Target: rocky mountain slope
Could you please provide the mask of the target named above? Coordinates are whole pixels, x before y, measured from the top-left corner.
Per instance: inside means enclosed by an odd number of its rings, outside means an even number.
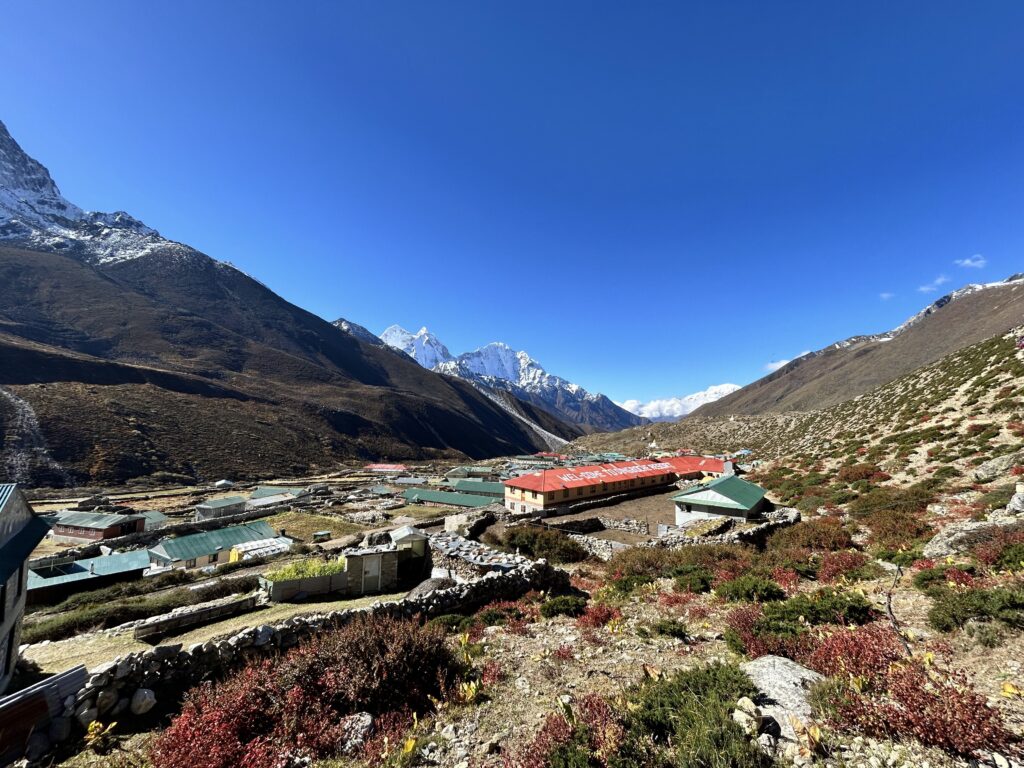
[[[654,442],[662,449],[688,448],[713,453],[751,448],[757,458],[770,460],[796,457],[827,466],[870,459],[896,478],[909,481],[924,478],[949,465],[959,475],[969,476],[979,464],[1004,456],[1024,456],[1024,325],[1013,330],[972,345],[844,403],[815,411],[720,417],[692,416],[672,424],[657,424],[608,435],[590,435],[575,444],[589,450],[615,450],[640,455]]]
[[[457,356],[451,354],[447,347],[424,327],[414,334],[394,324],[381,334],[381,339],[390,346],[405,352],[426,368],[469,381],[493,391],[498,390],[512,394],[518,399],[532,404],[563,420],[579,426],[584,431],[613,431],[644,423],[646,419],[629,412],[601,394],[590,393],[581,386],[549,373],[524,351],[517,351],[502,342],[495,342]]]
[[[37,458],[19,470],[18,481],[56,482],[53,463],[74,480],[109,482],[162,473],[177,477],[249,476],[327,467],[346,457],[492,456],[548,448],[538,430],[464,381],[435,374],[387,348],[340,329],[291,304],[234,267],[162,236],[124,213],[87,213],[63,198],[44,167],[26,155],[0,123],[0,306],[0,388],[10,396],[0,399],[0,455],[8,455],[19,445],[29,445]],[[38,434],[27,435],[25,424],[38,425]]]
[[[853,337],[796,359],[774,372],[730,395],[700,408],[696,415],[707,417],[737,414],[754,414],[812,410],[834,405],[866,392],[958,350],[1016,326],[1024,316],[1024,275],[1015,275],[1003,282],[981,285],[970,285],[940,299],[897,328],[883,334]]]

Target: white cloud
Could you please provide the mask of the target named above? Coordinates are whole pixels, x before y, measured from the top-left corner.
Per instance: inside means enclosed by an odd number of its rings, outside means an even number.
[[[795,358],[778,360],[769,362],[764,365],[764,370],[768,372],[773,372],[780,369],[789,363],[794,359],[798,359],[811,353],[811,350],[805,350],[796,356]]]
[[[621,407],[635,414],[656,421],[673,421],[688,414],[703,404],[713,402],[739,389],[738,385],[729,383],[712,386],[703,391],[680,397],[664,398],[652,400],[648,402],[633,399],[616,403]]]
[[[891,292],[883,292],[879,294],[879,298],[884,301],[887,301],[895,297],[895,294]]]
[[[985,267],[987,263],[987,259],[982,254],[976,254],[968,258],[958,259],[953,262],[958,266],[965,268],[974,268],[979,269]]]
[[[919,286],[917,290],[923,293],[928,293],[935,292],[942,285],[949,282],[950,279],[945,275],[940,275],[929,283]]]

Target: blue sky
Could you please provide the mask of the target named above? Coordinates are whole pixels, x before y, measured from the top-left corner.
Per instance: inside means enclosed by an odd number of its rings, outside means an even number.
[[[457,353],[496,339],[527,350],[551,371],[620,400],[682,395],[722,381],[746,383],[763,375],[766,365],[851,335],[888,329],[951,288],[1024,270],[1024,45],[1024,4],[1018,2],[698,3],[514,2],[66,2],[7,0],[0,44],[0,116],[20,143],[50,169],[65,195],[86,209],[125,209],[165,234],[239,266],[290,300],[328,319],[344,316],[379,332],[394,321],[414,330],[425,323]]]

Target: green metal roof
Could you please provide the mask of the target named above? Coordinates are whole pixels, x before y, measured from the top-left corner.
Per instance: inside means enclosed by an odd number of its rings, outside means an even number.
[[[246,524],[164,540],[150,550],[153,555],[159,559],[170,562],[190,560],[209,555],[219,550],[228,551],[236,544],[275,537],[275,531],[265,522],[260,521]]]
[[[464,493],[492,496],[504,498],[505,485],[500,482],[489,482],[480,480],[460,479],[452,483],[455,490],[461,493]]]
[[[249,499],[254,499],[285,494],[293,496],[298,496],[306,489],[302,487],[266,486],[257,486],[249,495]]]
[[[766,492],[763,488],[733,475],[718,478],[707,484],[688,489],[674,496],[672,500],[748,511],[757,505],[762,499]]]
[[[145,549],[80,560],[43,571],[29,570],[26,589],[31,590],[61,584],[87,580],[99,577],[144,570],[150,566],[149,552]]]
[[[244,497],[238,496],[231,496],[224,498],[209,500],[197,505],[202,507],[213,508],[213,509],[240,504],[244,504],[246,500]]]
[[[121,523],[138,519],[138,515],[113,514],[78,511],[67,511],[56,514],[56,524],[72,527],[102,530]]]
[[[414,488],[405,490],[402,495],[407,501],[436,503],[462,507],[479,507],[495,503],[495,498],[486,496],[463,493],[445,492],[419,488]]]

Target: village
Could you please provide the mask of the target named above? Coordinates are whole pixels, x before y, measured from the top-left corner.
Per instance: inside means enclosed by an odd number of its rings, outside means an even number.
[[[45,753],[76,727],[85,729],[97,719],[145,714],[158,698],[151,687],[84,697],[97,668],[156,646],[203,645],[282,620],[392,602],[533,567],[532,553],[520,552],[512,531],[543,531],[577,547],[582,556],[604,560],[629,547],[678,547],[700,541],[751,541],[800,518],[794,510],[775,510],[760,487],[740,477],[751,468],[748,451],[714,457],[663,451],[638,459],[619,454],[573,455],[542,453],[465,466],[373,463],[342,469],[327,476],[245,484],[223,479],[201,487],[30,501],[18,486],[0,486],[0,520],[3,524],[4,639],[1,711],[35,706],[20,724],[35,742],[30,752]],[[18,732],[3,735],[4,749],[18,751]],[[44,741],[44,723],[61,723]],[[78,690],[71,707],[65,703],[69,690]]]

